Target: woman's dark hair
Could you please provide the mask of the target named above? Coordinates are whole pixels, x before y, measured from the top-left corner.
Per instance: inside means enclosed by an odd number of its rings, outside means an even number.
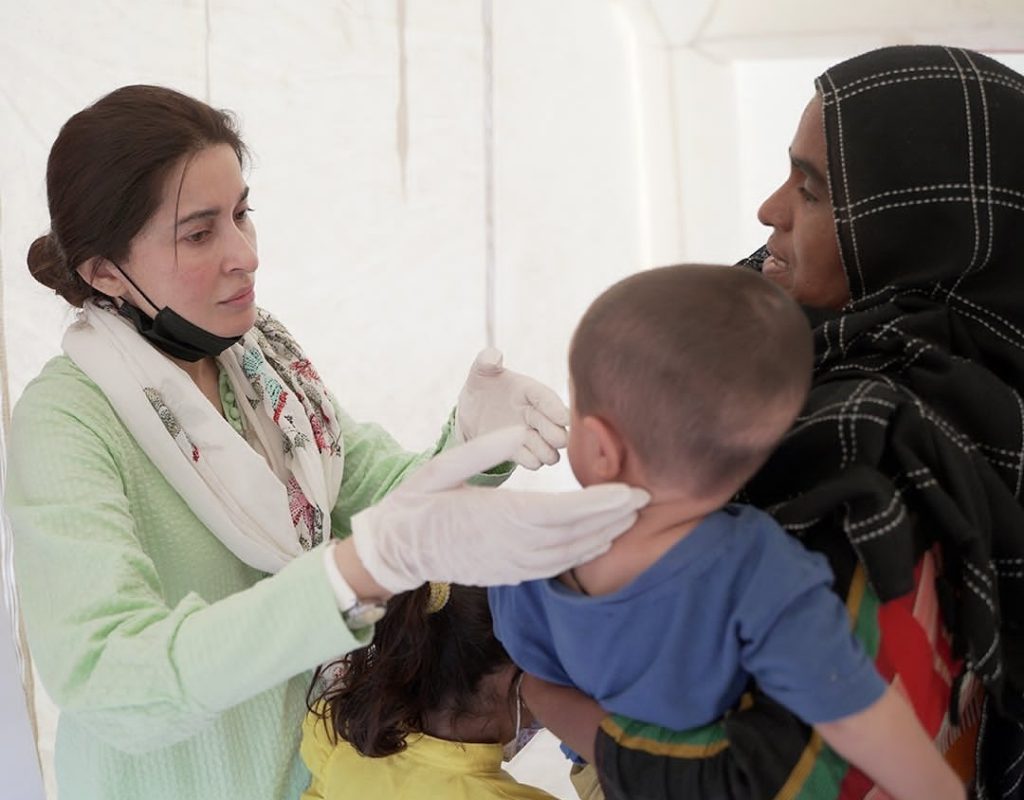
[[[51,231],[32,242],[26,259],[32,276],[79,308],[88,297],[99,294],[76,272],[76,267],[99,256],[119,262],[127,256],[130,243],[158,207],[164,182],[174,165],[184,158],[212,145],[229,144],[242,165],[249,156],[231,114],[173,90],[157,86],[133,85],[117,89],[71,117],[63,126],[49,153],[46,178]]]
[[[429,586],[391,598],[386,615],[377,625],[372,645],[352,652],[339,661],[318,670],[306,700],[310,708],[321,717],[334,737],[344,738],[365,756],[380,757],[403,751],[407,734],[424,731],[428,715],[440,713],[450,719],[489,712],[490,706],[479,701],[481,681],[512,662],[493,632],[486,588],[452,585],[449,601],[438,613],[426,613]],[[324,688],[318,678],[337,674]]]

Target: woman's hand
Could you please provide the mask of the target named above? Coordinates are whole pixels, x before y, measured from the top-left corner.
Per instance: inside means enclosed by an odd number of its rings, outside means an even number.
[[[526,492],[465,486],[464,480],[512,457],[530,437],[530,431],[521,426],[499,430],[447,451],[429,461],[380,502],[352,517],[353,544],[363,567],[378,585],[393,593],[409,590],[427,581],[444,581],[468,585],[502,585],[549,577],[606,552],[613,539],[633,525],[638,512],[650,499],[647,492],[620,484],[605,484],[563,493]]]
[[[566,446],[569,417],[568,409],[554,391],[536,380],[504,368],[502,364],[502,353],[494,348],[486,348],[477,355],[458,399],[455,428],[455,435],[462,443],[489,432],[510,426],[525,425],[530,430],[522,444],[507,460],[512,460],[529,469],[537,469],[543,464],[554,464],[559,460],[558,450]]]

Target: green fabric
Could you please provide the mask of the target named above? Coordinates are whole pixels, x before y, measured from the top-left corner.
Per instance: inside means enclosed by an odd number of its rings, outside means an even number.
[[[297,755],[309,669],[363,644],[342,623],[319,550],[304,554],[270,578],[239,561],[200,522],[140,449],[98,388],[67,357],[58,357],[27,387],[14,412],[9,449],[9,484],[5,503],[14,529],[16,574],[30,648],[44,686],[62,710],[56,744],[56,768],[61,800],[185,800],[278,800],[298,797],[309,778]],[[351,515],[377,501],[412,469],[448,443],[449,424],[435,450],[419,455],[402,450],[378,425],[357,424],[341,412],[345,443],[345,469],[339,500],[331,515],[336,536],[348,535]]]
[[[877,660],[881,642],[881,629],[879,623],[879,614],[881,603],[874,589],[865,580],[859,608],[850,610],[853,616],[853,633],[865,650],[873,662]]]
[[[827,745],[823,743],[810,771],[797,794],[791,800],[833,800],[839,797],[842,784],[850,766]]]
[[[698,748],[706,748],[721,744],[728,739],[723,721],[719,721],[700,727],[679,731],[670,730],[658,726],[628,718],[614,713],[610,718],[613,726],[618,729],[613,737],[620,741],[626,738],[639,742],[641,739],[653,748],[680,746]]]
[[[244,427],[242,421],[241,411],[238,406],[233,389],[227,372],[222,369],[219,373],[218,387],[225,418],[232,427],[240,434],[244,435]]]

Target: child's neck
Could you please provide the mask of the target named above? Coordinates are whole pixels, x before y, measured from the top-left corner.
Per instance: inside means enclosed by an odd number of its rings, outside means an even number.
[[[423,726],[423,733],[442,740],[470,743],[496,743],[500,741],[493,719],[470,715],[455,717],[449,712],[434,711],[426,713]]]
[[[518,670],[510,663],[482,677],[475,696],[469,699],[469,713],[454,713],[449,709],[436,709],[424,712],[422,733],[444,740],[469,743],[501,743],[515,737],[514,700],[513,681]]]
[[[695,528],[707,515],[720,507],[722,503],[718,501],[696,500],[690,497],[661,494],[652,490],[652,499],[649,505],[642,509],[634,526],[617,538],[606,553],[561,575],[558,579],[570,588],[588,595],[604,595],[618,591],[655,563],[668,551]]]

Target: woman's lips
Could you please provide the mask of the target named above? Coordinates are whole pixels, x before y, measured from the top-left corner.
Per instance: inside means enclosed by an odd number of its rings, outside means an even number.
[[[777,279],[789,273],[789,266],[787,262],[774,255],[769,255],[762,264],[762,274],[768,278]]]
[[[246,306],[250,304],[254,301],[254,288],[252,287],[241,294],[223,302],[224,305],[237,306]]]

